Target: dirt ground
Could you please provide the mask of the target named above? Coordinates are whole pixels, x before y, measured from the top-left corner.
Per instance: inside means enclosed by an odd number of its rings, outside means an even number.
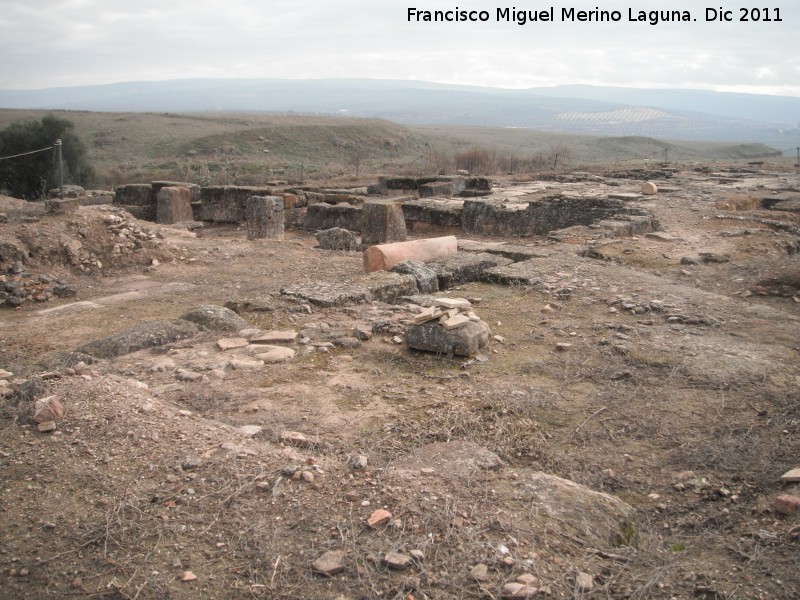
[[[764,209],[763,198],[800,197],[800,177],[793,173],[751,172],[722,178],[685,168],[659,194],[631,202],[657,216],[660,234],[614,239],[585,226],[556,237],[507,240],[550,250],[541,260],[540,284],[507,286],[471,282],[445,294],[470,299],[496,336],[484,354],[464,359],[412,351],[399,342],[418,306],[376,303],[320,309],[282,297],[281,287],[302,282],[331,281],[362,270],[360,253],[321,251],[309,233],[289,231],[284,240],[247,241],[243,228],[207,225],[196,231],[141,222],[110,206],[87,207],[64,217],[45,216],[40,206],[1,197],[4,284],[23,282],[31,291],[18,308],[0,308],[0,366],[7,384],[0,414],[0,598],[275,598],[384,599],[501,598],[503,585],[526,573],[536,578],[537,598],[799,599],[800,513],[779,509],[778,496],[800,496],[800,484],[781,482],[781,475],[800,466],[800,264],[800,222],[797,212]],[[238,334],[215,331],[94,363],[73,352],[85,343],[150,320],[176,319],[194,307],[229,303],[254,329],[301,332],[293,361],[252,367],[248,348],[221,351],[215,342]],[[621,534],[600,514],[560,501],[545,507],[529,490],[541,471],[600,492],[604,509],[621,500],[632,512]],[[639,191],[637,180],[599,180],[580,183],[498,182],[497,197],[524,195],[527,184],[575,194]],[[40,433],[30,416],[34,400],[56,394],[66,411],[54,432]],[[372,338],[347,349],[327,343],[356,328],[373,332]],[[326,577],[312,563],[331,550],[341,562],[339,572]],[[371,527],[367,522],[378,508],[392,513],[387,523]],[[50,292],[59,285],[73,290],[62,297]],[[400,565],[392,552],[410,559]]]

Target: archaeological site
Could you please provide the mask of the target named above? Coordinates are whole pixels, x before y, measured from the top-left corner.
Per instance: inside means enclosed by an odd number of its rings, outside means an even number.
[[[658,160],[478,175],[453,169],[442,175],[411,172],[297,181],[276,177],[257,185],[139,179],[93,192],[74,187],[40,202],[0,196],[0,504],[0,597],[143,599],[306,598],[335,600],[546,599],[788,599],[800,596],[800,174],[786,159]]]

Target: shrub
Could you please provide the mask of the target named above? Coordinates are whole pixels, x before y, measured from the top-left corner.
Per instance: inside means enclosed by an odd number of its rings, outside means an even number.
[[[57,139],[62,139],[63,174],[65,183],[86,185],[94,180],[94,171],[88,162],[84,145],[74,132],[74,123],[48,114],[39,121],[31,120],[19,121],[11,124],[0,132],[0,158],[25,153],[52,146]],[[34,199],[43,197],[49,188],[58,185],[58,168],[56,155],[54,150],[0,161],[0,187],[13,196],[26,199]]]

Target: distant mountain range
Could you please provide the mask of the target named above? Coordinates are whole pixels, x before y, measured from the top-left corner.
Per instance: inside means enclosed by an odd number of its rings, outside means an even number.
[[[27,90],[0,90],[0,108],[84,110],[110,112],[258,112],[344,115],[380,118],[404,124],[452,124],[519,128],[614,136],[645,136],[685,140],[760,142],[782,150],[800,146],[800,98],[694,90],[621,88],[575,85],[514,90],[408,81],[355,79],[305,80],[243,79],[192,79],[154,82],[129,82],[105,85]]]

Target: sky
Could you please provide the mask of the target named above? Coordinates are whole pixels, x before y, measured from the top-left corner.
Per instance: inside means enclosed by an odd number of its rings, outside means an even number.
[[[716,0],[709,5],[729,11],[733,21],[706,21],[705,5],[681,0],[595,0],[594,4],[573,0],[557,4],[489,0],[454,2],[415,0],[225,0],[101,0],[0,0],[0,89],[34,89],[122,82],[201,78],[361,78],[402,79],[507,88],[579,84],[656,88],[685,88],[800,96],[800,0],[764,0],[760,2]],[[449,10],[486,11],[490,18],[485,22],[426,23],[407,20],[409,7],[422,11]],[[518,10],[553,11],[555,21],[520,24],[497,20],[497,9],[513,8]],[[563,9],[620,11],[620,22],[564,22]],[[633,22],[640,12],[689,10],[692,22]],[[740,21],[742,6],[760,6],[762,21]]]

